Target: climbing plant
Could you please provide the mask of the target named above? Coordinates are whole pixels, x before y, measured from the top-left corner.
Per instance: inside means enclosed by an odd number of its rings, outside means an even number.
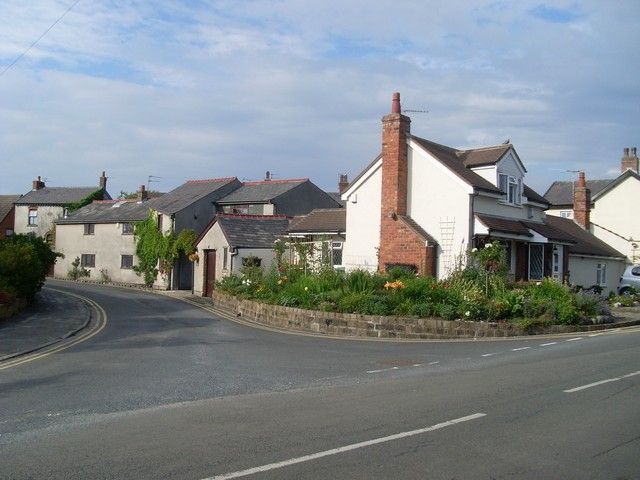
[[[104,197],[104,193],[105,193],[103,189],[98,189],[76,202],[72,202],[65,204],[65,207],[69,213],[71,213],[91,203],[95,200],[102,200]]]
[[[177,234],[171,232],[164,234],[158,229],[157,219],[152,211],[145,220],[135,223],[134,228],[134,234],[136,242],[136,253],[139,263],[132,268],[139,275],[144,277],[145,284],[151,286],[159,273],[166,275],[170,273],[172,266],[181,254],[188,255],[194,251],[194,244],[197,237],[195,231],[188,229],[184,230]]]

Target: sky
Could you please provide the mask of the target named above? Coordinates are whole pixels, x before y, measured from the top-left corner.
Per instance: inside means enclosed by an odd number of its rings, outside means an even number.
[[[528,171],[525,182],[543,194],[552,181],[574,179],[573,170],[584,169],[588,178],[610,178],[618,174],[623,148],[640,145],[640,1],[514,1],[383,1],[162,1],[80,0],[38,43],[0,77],[0,194],[27,193],[35,176],[42,176],[48,186],[96,186],[101,172],[106,171],[110,194],[135,190],[142,184],[167,192],[186,180],[235,176],[242,180],[259,180],[270,170],[276,179],[308,177],[327,191],[336,191],[339,174],[357,175],[380,152],[381,117],[389,112],[392,92],[401,91],[403,110],[412,118],[411,133],[458,149],[500,144],[509,138]],[[76,0],[3,0],[0,4],[0,71],[4,70],[74,4]]]

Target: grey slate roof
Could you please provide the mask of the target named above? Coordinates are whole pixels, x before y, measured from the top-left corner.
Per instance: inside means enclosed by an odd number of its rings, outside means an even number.
[[[549,205],[549,201],[529,187],[528,185],[524,184],[523,185],[523,192],[527,199],[544,205]]]
[[[218,214],[215,220],[220,226],[227,240],[232,248],[272,248],[276,239],[286,234],[289,223],[289,218],[285,216],[231,215]],[[203,234],[209,229],[208,227]]]
[[[96,201],[74,212],[66,218],[61,218],[56,221],[55,224],[102,223],[136,222],[146,219],[149,213],[149,202],[139,203],[135,201],[118,200],[114,201]]]
[[[345,207],[346,203],[341,197],[342,194],[339,192],[326,192],[332,199],[343,207]]]
[[[33,190],[24,195],[16,201],[16,205],[64,205],[70,203],[76,202],[101,189],[98,187],[95,186],[91,187],[45,187],[38,190]],[[105,191],[104,199],[111,199],[109,194]]]
[[[495,146],[484,147],[462,151],[458,151],[458,155],[464,164],[468,168],[490,165],[497,163],[512,146],[511,144],[503,144]]]
[[[152,208],[162,213],[173,214],[178,212],[200,199],[231,183],[236,182],[239,187],[240,183],[235,176],[223,178],[200,180],[192,180],[188,181],[171,191],[165,194],[160,197],[149,200],[148,205]],[[216,201],[219,199],[215,198],[211,201]]]
[[[571,206],[573,203],[573,194],[574,182],[570,181],[554,181],[543,196],[552,206]],[[610,179],[602,179],[598,180],[586,180],[586,187],[590,189],[592,198],[610,184],[614,180]]]
[[[398,215],[398,218],[406,224],[411,229],[425,240],[434,245],[438,242],[430,235],[416,222],[411,217]]]
[[[624,260],[625,256],[589,232],[583,229],[577,224],[573,220],[549,215],[547,215],[545,221],[546,224],[556,229],[571,237],[574,243],[570,248],[570,254],[579,254],[620,258]]]
[[[341,208],[335,209],[314,209],[309,214],[297,217],[291,220],[288,230],[289,233],[341,233],[346,231],[346,209]]]
[[[497,232],[528,236],[532,236],[528,229],[524,224],[517,220],[500,217],[495,217],[490,215],[480,214],[476,214],[476,217],[489,229],[489,233]]]
[[[2,221],[9,213],[13,207],[15,202],[20,198],[20,195],[0,195],[0,221]]]
[[[221,204],[264,203],[265,203],[302,184],[310,180],[305,179],[278,180],[274,180],[251,182],[244,182],[241,187],[235,190],[228,195],[222,198],[217,202]]]

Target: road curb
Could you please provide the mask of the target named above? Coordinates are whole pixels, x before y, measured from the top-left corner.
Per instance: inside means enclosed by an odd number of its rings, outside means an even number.
[[[33,353],[53,345],[69,338],[77,334],[89,326],[92,318],[92,309],[90,305],[86,305],[89,307],[87,318],[83,324],[79,327],[68,331],[55,339],[40,345],[21,351],[0,357],[0,363],[9,360],[25,355]],[[63,294],[72,296],[73,295],[57,290],[55,290]],[[85,305],[86,301],[82,300]]]

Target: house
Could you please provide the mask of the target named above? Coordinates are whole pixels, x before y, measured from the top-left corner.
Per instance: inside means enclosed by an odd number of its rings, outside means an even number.
[[[198,180],[190,180],[160,197],[149,201],[148,206],[156,217],[159,228],[165,234],[170,232],[177,233],[190,228],[198,234],[205,228],[214,216],[217,210],[217,202],[238,188],[242,185],[236,177],[227,177]],[[173,267],[170,278],[159,278],[155,286],[159,288],[179,290],[191,290],[193,285],[193,265],[186,257],[181,256]]]
[[[615,179],[606,179],[586,180],[585,185],[589,192],[590,200],[588,204],[588,224],[587,229],[596,236],[626,256],[628,262],[635,263],[640,262],[640,217],[637,213],[635,207],[640,199],[640,176],[638,172],[639,161],[636,147],[624,149],[620,165],[622,171]],[[576,183],[571,181],[555,181],[549,188],[544,196],[551,205],[546,214],[578,220],[575,215],[574,193],[576,188]],[[578,223],[584,224],[584,220]]]
[[[341,206],[331,196],[311,182],[308,178],[275,180],[271,178],[270,172],[267,172],[264,180],[260,181],[243,182],[239,187],[225,197],[217,201],[218,211],[223,213],[257,215],[286,215],[291,216],[307,214],[315,208],[335,208]]]
[[[382,118],[382,152],[349,185],[342,195],[347,204],[346,225],[347,236],[343,254],[343,264],[348,270],[359,269],[385,271],[397,266],[414,270],[419,274],[445,278],[465,262],[467,250],[498,240],[504,245],[510,277],[518,280],[540,280],[547,276],[562,280],[570,276],[569,255],[576,239],[553,222],[548,222],[545,212],[549,202],[526,185],[526,169],[513,145],[507,141],[499,145],[469,149],[456,149],[410,134],[410,118],[401,113],[400,94],[394,93],[391,113]]]
[[[338,268],[342,267],[343,247],[346,237],[346,209],[342,208],[332,209],[315,209],[306,215],[298,216],[292,219],[286,232],[286,239],[290,242],[300,242],[313,245],[314,259],[318,265],[331,265]],[[293,257],[295,253],[294,249],[289,249],[289,260],[292,264],[297,260]]]
[[[63,218],[56,220],[56,250],[65,256],[58,259],[54,267],[54,274],[58,277],[66,277],[75,259],[80,258],[80,266],[90,271],[90,279],[135,284],[144,284],[144,280],[133,271],[133,267],[137,264],[134,231],[134,223],[146,219],[150,211],[145,198],[143,185],[139,199],[123,200],[110,200],[96,201]]]
[[[14,232],[14,226],[15,208],[14,204],[20,197],[20,195],[0,195],[0,239],[4,238],[13,234]]]
[[[15,233],[30,233],[49,239],[53,239],[53,228],[55,220],[62,218],[67,214],[70,205],[90,198],[104,200],[112,199],[106,189],[107,179],[104,170],[99,178],[98,186],[78,187],[47,187],[40,177],[33,181],[32,190],[15,201]]]
[[[219,213],[202,232],[195,243],[199,261],[194,262],[194,272],[193,291],[195,295],[211,296],[215,282],[230,274],[239,274],[242,267],[249,262],[253,265],[267,269],[271,267],[275,260],[274,242],[285,234],[289,223],[289,217],[282,215],[252,215]]]

